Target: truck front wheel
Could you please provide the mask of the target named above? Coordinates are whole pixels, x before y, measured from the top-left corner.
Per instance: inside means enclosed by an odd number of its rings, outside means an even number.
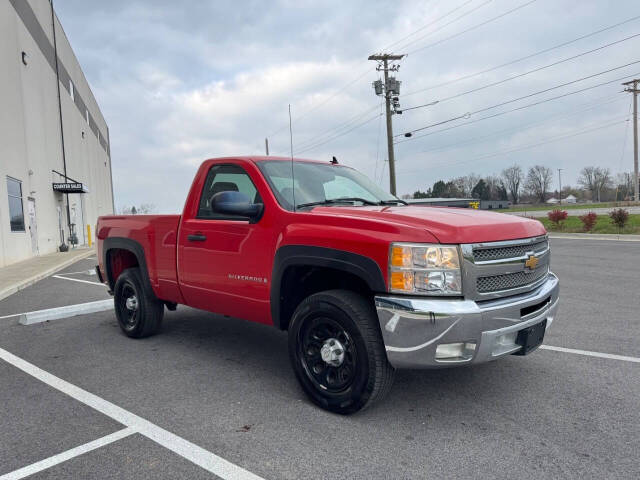
[[[159,330],[164,312],[164,304],[156,298],[146,293],[144,289],[140,272],[138,268],[130,268],[123,271],[118,278],[114,288],[114,304],[116,316],[120,327],[127,336],[134,338],[143,338],[154,334]]]
[[[371,302],[357,293],[345,290],[332,290],[314,294],[302,301],[295,311],[289,328],[288,339],[290,360],[297,378],[305,392],[315,404],[335,413],[348,414],[364,409],[386,394],[393,383],[394,369],[388,362],[376,314]]]

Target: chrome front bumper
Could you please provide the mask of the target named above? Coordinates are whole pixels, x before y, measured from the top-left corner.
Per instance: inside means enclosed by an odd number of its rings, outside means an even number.
[[[547,330],[555,318],[558,306],[559,280],[553,273],[549,273],[546,282],[530,292],[499,299],[478,302],[464,299],[422,298],[380,295],[375,297],[375,304],[389,362],[396,368],[435,368],[485,362],[506,355],[516,353],[523,348],[516,342],[517,332],[546,320]],[[436,351],[439,345],[454,343],[475,344],[475,348],[462,357],[436,360]]]

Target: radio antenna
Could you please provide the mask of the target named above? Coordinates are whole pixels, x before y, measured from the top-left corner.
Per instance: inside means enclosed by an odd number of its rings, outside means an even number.
[[[295,192],[294,165],[293,154],[293,144],[292,129],[291,110],[291,106],[289,103],[288,107],[289,119],[290,141],[290,148],[291,164],[292,186],[292,191],[293,209],[294,213],[296,211]]]

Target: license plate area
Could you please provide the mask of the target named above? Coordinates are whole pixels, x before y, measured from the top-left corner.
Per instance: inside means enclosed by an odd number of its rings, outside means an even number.
[[[544,338],[547,321],[545,318],[543,321],[519,331],[516,340],[516,344],[523,346],[519,351],[514,354],[518,355],[526,355],[530,353],[542,344]]]

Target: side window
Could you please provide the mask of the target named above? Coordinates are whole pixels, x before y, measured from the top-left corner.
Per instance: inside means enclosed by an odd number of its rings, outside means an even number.
[[[22,190],[21,182],[11,177],[7,177],[8,202],[9,206],[10,228],[12,232],[25,232],[25,226],[23,209]]]
[[[249,176],[244,169],[236,165],[214,165],[208,172],[200,199],[197,218],[220,219],[234,219],[235,217],[220,214],[211,210],[211,199],[215,194],[226,191],[237,191],[245,194],[254,203],[262,203],[262,200]]]

